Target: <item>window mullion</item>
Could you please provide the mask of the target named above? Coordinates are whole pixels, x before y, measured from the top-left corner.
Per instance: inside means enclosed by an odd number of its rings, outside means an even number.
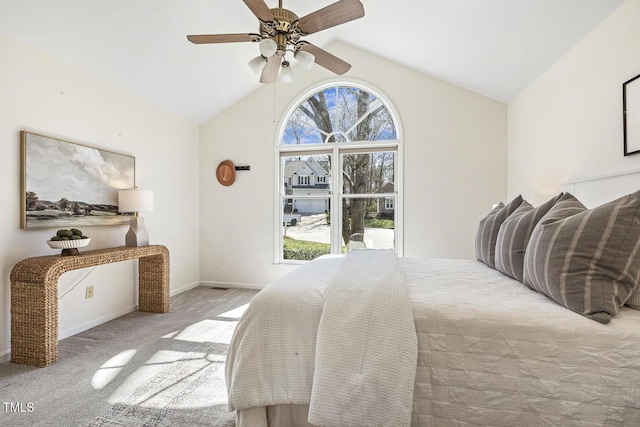
[[[336,184],[332,186],[331,201],[331,254],[340,254],[342,250],[341,226],[342,222],[342,207],[341,196],[343,189],[342,164],[339,147],[334,145],[332,156],[332,182]]]

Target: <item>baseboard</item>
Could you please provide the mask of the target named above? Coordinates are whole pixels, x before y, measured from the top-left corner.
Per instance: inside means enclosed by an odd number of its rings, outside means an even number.
[[[172,289],[170,292],[170,297],[172,297],[179,294],[194,288],[200,286],[201,282],[195,282],[193,283],[176,289]]]
[[[1,353],[0,354],[0,363],[2,363],[9,362],[10,360],[11,353],[10,350],[7,350]]]
[[[247,289],[259,290],[263,289],[266,285],[251,284],[232,282],[208,281],[202,281],[198,283],[203,286],[214,287],[234,288]]]
[[[119,311],[102,317],[66,330],[59,332],[58,339],[59,341],[85,331],[106,322],[117,318],[137,310],[137,306],[134,305]]]

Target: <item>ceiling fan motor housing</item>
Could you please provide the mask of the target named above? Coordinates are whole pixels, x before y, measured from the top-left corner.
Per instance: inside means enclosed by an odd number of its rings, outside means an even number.
[[[261,22],[260,27],[260,33],[263,38],[273,38],[278,45],[278,50],[285,50],[287,44],[295,45],[299,40],[301,36],[300,32],[294,24],[299,19],[296,14],[286,9],[280,8],[270,9],[275,19],[270,22]]]
[[[276,24],[276,30],[284,32],[288,32],[291,27],[292,23],[298,20],[298,16],[294,13],[286,9],[278,8],[271,9],[271,10],[275,18]]]

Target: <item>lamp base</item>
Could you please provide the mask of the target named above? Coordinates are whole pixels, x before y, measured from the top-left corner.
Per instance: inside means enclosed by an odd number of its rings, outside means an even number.
[[[127,247],[149,246],[149,236],[147,231],[144,225],[144,218],[132,216],[130,219],[130,228],[127,233],[125,237],[125,242]]]

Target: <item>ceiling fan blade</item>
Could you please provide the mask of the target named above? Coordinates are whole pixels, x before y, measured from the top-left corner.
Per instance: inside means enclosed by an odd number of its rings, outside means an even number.
[[[267,62],[263,68],[260,80],[261,83],[273,83],[277,78],[280,66],[283,56],[277,53],[272,56],[268,58]]]
[[[303,43],[299,50],[305,51],[315,56],[315,63],[339,75],[346,73],[351,68],[350,64],[322,49],[308,42],[303,42]]]
[[[274,15],[264,1],[265,0],[243,0],[244,2],[259,20],[266,22],[274,21],[275,19]]]
[[[297,25],[304,35],[313,33],[338,25],[363,17],[365,13],[362,3],[358,0],[341,0],[316,11],[299,19]]]
[[[247,33],[245,34],[224,34],[202,35],[188,35],[187,38],[190,41],[195,44],[221,43],[242,42],[255,42],[260,40],[262,38],[256,34]]]

